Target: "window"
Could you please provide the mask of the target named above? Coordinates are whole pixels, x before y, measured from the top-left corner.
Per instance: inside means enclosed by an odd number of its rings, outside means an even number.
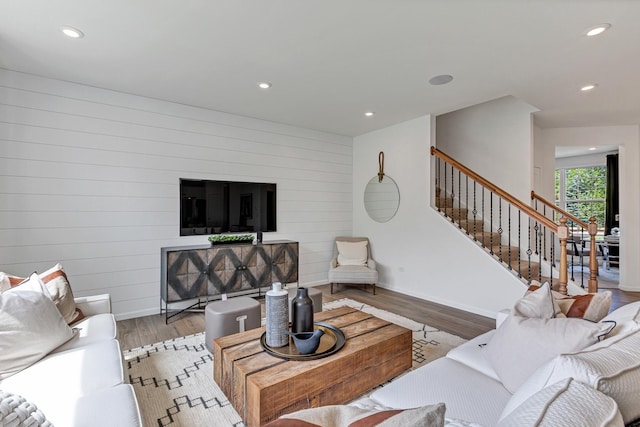
[[[565,210],[588,224],[590,217],[595,217],[599,232],[604,231],[605,216],[606,174],[606,166],[594,166],[592,167],[560,168],[556,170],[556,203],[558,207]]]

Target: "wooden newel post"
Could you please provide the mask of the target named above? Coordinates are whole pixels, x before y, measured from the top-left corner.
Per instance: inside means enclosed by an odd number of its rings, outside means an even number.
[[[588,293],[594,293],[598,292],[597,271],[598,271],[596,241],[595,237],[597,233],[597,226],[595,217],[590,217],[588,226],[587,230],[590,236],[590,246],[589,255],[590,253],[589,262],[590,276],[588,282]]]
[[[569,233],[568,232],[567,221],[567,217],[560,217],[560,225],[558,226],[557,235],[559,239],[560,245],[560,256],[559,279],[559,292],[567,296],[568,269],[567,256],[567,241]]]

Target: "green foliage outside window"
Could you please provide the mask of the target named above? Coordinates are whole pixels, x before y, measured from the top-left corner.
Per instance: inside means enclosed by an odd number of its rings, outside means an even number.
[[[556,193],[556,201],[559,206],[564,199],[565,207],[563,208],[584,222],[588,222],[590,217],[594,216],[599,228],[604,227],[605,217],[606,173],[606,166],[596,166],[594,167],[588,167],[556,170],[556,183],[555,187]],[[561,173],[565,173],[565,179],[564,198],[562,198],[561,177]]]

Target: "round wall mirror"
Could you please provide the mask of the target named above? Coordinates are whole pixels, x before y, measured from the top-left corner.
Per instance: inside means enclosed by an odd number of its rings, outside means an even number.
[[[382,223],[387,222],[395,216],[399,206],[399,191],[395,181],[385,174],[380,182],[378,176],[374,176],[368,183],[365,189],[364,198],[364,202],[365,208],[370,218],[377,222]]]

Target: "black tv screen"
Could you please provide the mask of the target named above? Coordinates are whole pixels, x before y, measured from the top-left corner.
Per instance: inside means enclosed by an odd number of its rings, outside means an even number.
[[[276,184],[270,183],[180,179],[180,235],[215,234],[231,232],[271,232],[276,231]]]

